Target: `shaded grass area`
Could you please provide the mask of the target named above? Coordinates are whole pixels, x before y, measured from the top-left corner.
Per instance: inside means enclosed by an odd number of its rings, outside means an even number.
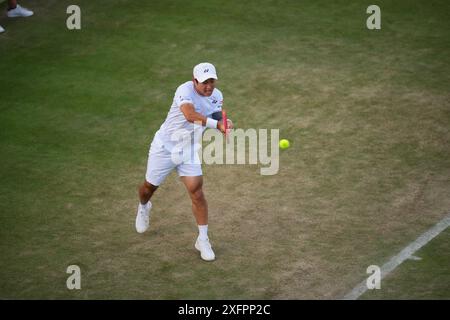
[[[147,298],[151,299],[206,298],[334,298],[342,296],[366,276],[366,266],[383,262],[442,217],[450,206],[449,93],[450,76],[449,3],[444,1],[382,1],[382,31],[367,31],[364,1],[306,1],[217,2],[148,1],[132,6],[129,1],[108,1],[78,1],[82,11],[82,31],[68,31],[65,26],[67,1],[21,1],[36,13],[30,19],[0,19],[7,32],[0,36],[0,153],[3,157],[0,172],[0,259],[1,298]],[[191,77],[191,68],[201,60],[216,63],[229,115],[240,128],[280,128],[281,136],[290,139],[293,147],[281,153],[279,175],[262,177],[257,166],[204,166],[205,190],[210,206],[210,234],[218,259],[212,264],[202,263],[193,247],[196,231],[187,195],[174,174],[155,194],[151,231],[143,236],[135,233],[133,224],[136,205],[136,187],[144,178],[148,144],[167,114],[175,88]],[[72,292],[65,287],[67,265],[78,264],[82,270],[82,291]]]

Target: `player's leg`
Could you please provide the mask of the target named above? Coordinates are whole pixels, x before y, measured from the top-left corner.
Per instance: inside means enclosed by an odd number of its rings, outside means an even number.
[[[215,259],[215,255],[211,247],[208,236],[208,205],[205,196],[203,192],[203,178],[200,174],[199,176],[182,176],[181,179],[186,187],[192,202],[192,210],[196,220],[199,230],[199,234],[195,244],[195,248],[200,251],[202,260],[211,261]]]
[[[172,161],[170,152],[165,149],[162,145],[154,141],[150,147],[145,181],[139,188],[138,195],[139,193],[139,203],[136,217],[135,226],[138,233],[143,233],[149,228],[150,216],[150,212],[152,208],[152,204],[150,200],[152,196],[159,186],[176,166]]]
[[[203,183],[203,176],[182,176],[181,179],[186,187],[187,190],[192,202],[192,210],[194,214],[196,221],[199,226],[208,224],[208,207],[207,202],[202,189]]]
[[[145,205],[150,200],[154,193],[158,188],[158,186],[156,186],[146,181],[144,181],[144,182],[139,188],[138,194],[139,194],[140,203],[143,205]]]
[[[8,0],[8,9],[12,9],[16,8],[17,4],[17,0]]]
[[[138,195],[139,193],[139,201],[137,213],[135,223],[136,230],[138,233],[142,233],[146,231],[149,227],[150,219],[150,213],[152,206],[150,199],[158,187],[146,181],[139,187]]]

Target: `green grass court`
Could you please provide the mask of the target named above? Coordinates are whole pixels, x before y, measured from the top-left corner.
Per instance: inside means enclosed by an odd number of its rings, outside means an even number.
[[[382,286],[380,290],[367,291],[362,297],[364,299],[428,299],[432,298],[437,299],[449,299],[449,258],[446,252],[448,249],[448,240],[450,236],[450,231],[448,229],[431,241],[428,245],[417,252],[414,256],[414,260],[412,259],[405,262],[392,274],[383,281],[384,287]]]
[[[82,30],[70,31],[66,28],[66,8],[74,2],[23,0],[18,3],[35,11],[31,18],[10,19],[2,12],[0,23],[6,30],[0,38],[0,299],[340,299],[366,277],[366,266],[383,264],[450,212],[450,1],[376,1],[381,10],[381,30],[366,29],[366,9],[372,1],[140,1],[80,1]],[[137,235],[133,225],[138,202],[137,188],[144,178],[149,143],[167,115],[176,87],[191,78],[192,66],[204,60],[216,65],[228,115],[239,128],[279,128],[281,138],[290,139],[291,147],[280,152],[280,172],[274,176],[260,176],[258,165],[204,165],[205,192],[208,200],[210,237],[218,259],[212,263],[203,263],[193,246],[197,232],[188,195],[174,172],[154,195],[150,232]],[[450,299],[450,234],[448,228],[414,255],[423,259],[404,263],[382,282],[382,289],[365,293],[362,299]],[[75,263],[81,267],[81,290],[66,289],[66,267]]]

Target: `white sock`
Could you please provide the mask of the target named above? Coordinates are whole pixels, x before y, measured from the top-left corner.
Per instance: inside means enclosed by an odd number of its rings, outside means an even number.
[[[142,204],[140,201],[139,204],[143,209],[147,209],[147,208],[149,204],[149,200],[146,204]]]
[[[198,238],[201,240],[207,240],[208,238],[208,225],[198,225],[199,230],[199,234]]]

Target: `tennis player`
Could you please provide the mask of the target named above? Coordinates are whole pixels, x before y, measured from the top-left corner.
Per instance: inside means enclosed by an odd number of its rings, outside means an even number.
[[[135,225],[138,233],[143,233],[149,228],[150,214],[153,205],[150,200],[154,193],[174,168],[186,187],[192,202],[192,208],[198,227],[199,233],[194,246],[200,253],[202,259],[208,261],[214,260],[215,256],[208,237],[208,206],[202,189],[203,181],[201,164],[198,158],[198,153],[194,152],[190,156],[185,154],[174,158],[174,154],[182,152],[177,146],[178,142],[188,136],[188,140],[192,144],[190,150],[195,150],[194,144],[202,142],[194,140],[194,123],[202,125],[203,129],[209,128],[218,129],[223,133],[227,130],[222,121],[222,114],[223,96],[220,90],[214,87],[218,78],[214,65],[207,63],[200,63],[194,67],[192,80],[184,83],[178,87],[175,93],[171,107],[165,121],[155,135],[150,147],[145,180],[139,189],[139,203]],[[227,118],[227,128],[232,129],[233,125],[231,120]],[[182,159],[182,161],[174,161],[174,159]]]

